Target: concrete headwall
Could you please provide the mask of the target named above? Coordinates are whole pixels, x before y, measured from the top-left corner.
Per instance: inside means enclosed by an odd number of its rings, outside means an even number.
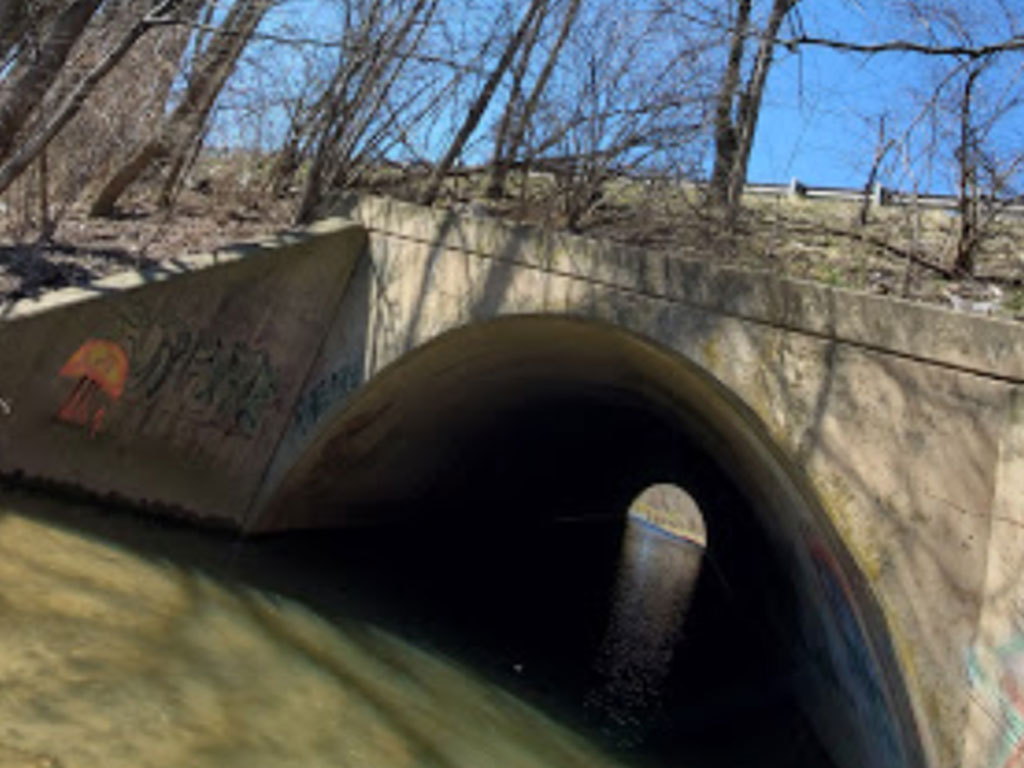
[[[1020,572],[1009,554],[1022,510],[1019,400],[1024,374],[1024,332],[1020,327],[927,307],[660,255],[365,197],[344,202],[339,212],[364,224],[370,232],[370,258],[352,281],[350,298],[368,310],[338,326],[317,361],[296,415],[260,500],[288,487],[287,469],[301,456],[327,450],[328,435],[348,434],[348,445],[369,445],[397,432],[396,397],[374,396],[360,385],[376,378],[398,391],[414,382],[402,374],[402,360],[457,330],[502,316],[560,315],[617,328],[691,361],[735,395],[759,420],[787,463],[807,480],[826,519],[782,509],[781,539],[790,543],[818,610],[832,618],[825,630],[834,673],[851,707],[863,713],[862,749],[850,760],[875,765],[995,766],[991,756],[1009,736],[1016,713],[1013,658],[1015,619],[1005,606],[1022,594],[1018,585],[1008,592],[1003,574]],[[892,700],[892,679],[905,681],[909,716],[921,739],[909,754],[883,726],[902,705]],[[276,526],[273,503],[256,514],[257,525]],[[459,359],[454,341],[434,376]],[[488,341],[465,345],[463,352],[485,355]]]
[[[336,315],[346,284],[365,243],[364,230],[349,223],[326,221],[310,231],[208,256],[181,260],[151,273],[125,273],[81,289],[68,289],[14,305],[0,326],[0,473],[118,496],[133,503],[156,505],[227,524],[243,526],[254,496],[326,332]]]

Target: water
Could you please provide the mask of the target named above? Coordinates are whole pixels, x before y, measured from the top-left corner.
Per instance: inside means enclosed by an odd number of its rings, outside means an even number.
[[[242,544],[227,534],[205,533],[108,510],[6,494],[0,505],[0,596],[0,765],[86,766],[551,766],[823,765],[770,651],[753,645],[742,606],[732,606],[699,548],[640,529],[624,534],[624,521],[541,523],[516,528],[408,528],[280,536]],[[650,562],[663,569],[674,560],[674,579],[651,581]]]
[[[667,694],[667,684],[703,556],[702,548],[666,532],[639,518],[629,516],[623,536],[607,627],[593,666],[600,679],[587,696],[586,703],[605,733],[620,746],[642,745],[654,724]]]

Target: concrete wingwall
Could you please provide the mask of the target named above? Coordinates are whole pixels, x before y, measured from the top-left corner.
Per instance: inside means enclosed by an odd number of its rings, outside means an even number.
[[[847,750],[848,764],[1004,767],[1015,756],[1024,709],[1016,704],[1016,674],[1024,675],[1024,635],[1017,634],[1018,565],[1011,555],[1021,518],[1021,385],[1024,380],[1024,333],[1020,327],[898,301],[700,263],[373,198],[349,198],[337,212],[364,224],[370,232],[370,258],[359,266],[349,286],[349,313],[336,325],[320,354],[260,497],[254,526],[272,528],[282,524],[275,504],[300,458],[326,451],[331,434],[355,446],[401,435],[394,406],[403,388],[418,382],[403,372],[404,362],[452,337],[432,376],[457,365],[458,353],[485,355],[489,343],[457,336],[501,317],[562,316],[623,332],[694,365],[726,388],[757,420],[788,470],[804,477],[814,501],[798,515],[796,496],[773,507],[785,519],[779,539],[792,549],[813,610],[832,619],[816,629],[824,635],[839,692],[824,690],[821,701],[844,699],[859,716],[860,726],[819,721],[822,730],[861,744]],[[902,723],[905,733],[884,733],[890,722]]]
[[[125,272],[82,289],[67,289],[16,304],[6,314],[0,328],[0,472],[7,476],[81,489],[224,524],[243,526],[253,499],[344,292],[345,284],[365,246],[365,231],[349,222],[327,221],[306,232],[205,256],[179,260],[155,272]]]
[[[181,274],[127,275],[17,305],[0,324],[0,473],[110,495],[253,531],[346,522],[344,509],[321,516],[288,503],[339,445],[348,447],[359,492],[384,492],[388,480],[374,475],[375,446],[402,441],[404,421],[415,416],[402,402],[412,386],[445,407],[446,389],[469,366],[508,365],[503,348],[539,376],[567,349],[580,372],[644,391],[698,415],[712,445],[763,498],[759,513],[799,587],[808,651],[822,651],[805,699],[823,737],[847,765],[915,765],[1009,768],[1024,755],[1024,539],[1024,332],[1020,326],[602,243],[367,197],[345,199],[338,210],[357,225],[328,220],[305,234],[181,265]]]

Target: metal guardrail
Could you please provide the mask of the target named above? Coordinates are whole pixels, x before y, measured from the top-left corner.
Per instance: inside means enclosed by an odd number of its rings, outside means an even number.
[[[745,195],[802,198],[814,200],[831,200],[855,203],[863,202],[866,194],[864,188],[818,187],[808,186],[795,179],[788,184],[764,184],[748,183],[743,190]],[[958,211],[959,199],[956,195],[928,194],[914,194],[887,188],[876,184],[870,193],[870,204],[879,207],[900,206],[904,207],[917,205],[924,209]],[[998,210],[999,215],[1024,216],[1024,200],[1011,200],[1009,201],[995,201],[994,205]]]
[[[745,183],[744,195],[785,198],[799,198],[813,200],[826,200],[862,204],[866,193],[863,187],[855,188],[820,186],[810,186],[794,178],[788,184],[778,183]],[[928,194],[914,194],[886,187],[876,183],[869,192],[870,204],[875,207],[905,207],[917,205],[923,209],[957,211],[959,207],[958,195]],[[534,159],[529,166],[530,176],[552,180],[559,171],[563,171],[574,162],[573,158],[543,158]],[[1024,196],[1016,199],[994,201],[998,214],[1024,218]],[[485,164],[461,166],[449,172],[454,176],[470,176],[486,172],[490,166]],[[644,182],[646,177],[633,171],[611,169],[611,175],[620,179]],[[682,186],[698,189],[706,186],[706,182],[686,180],[675,182]],[[663,176],[650,176],[647,181],[665,180]],[[425,173],[430,169],[428,164],[416,166]],[[395,163],[395,167],[409,169],[413,166]],[[513,163],[512,167],[519,169],[524,167],[523,163]]]

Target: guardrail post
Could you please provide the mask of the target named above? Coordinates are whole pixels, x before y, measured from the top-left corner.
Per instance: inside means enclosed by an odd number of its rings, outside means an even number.
[[[871,191],[871,205],[874,207],[882,207],[888,204],[890,196],[890,192],[880,183],[876,181],[873,185]]]

